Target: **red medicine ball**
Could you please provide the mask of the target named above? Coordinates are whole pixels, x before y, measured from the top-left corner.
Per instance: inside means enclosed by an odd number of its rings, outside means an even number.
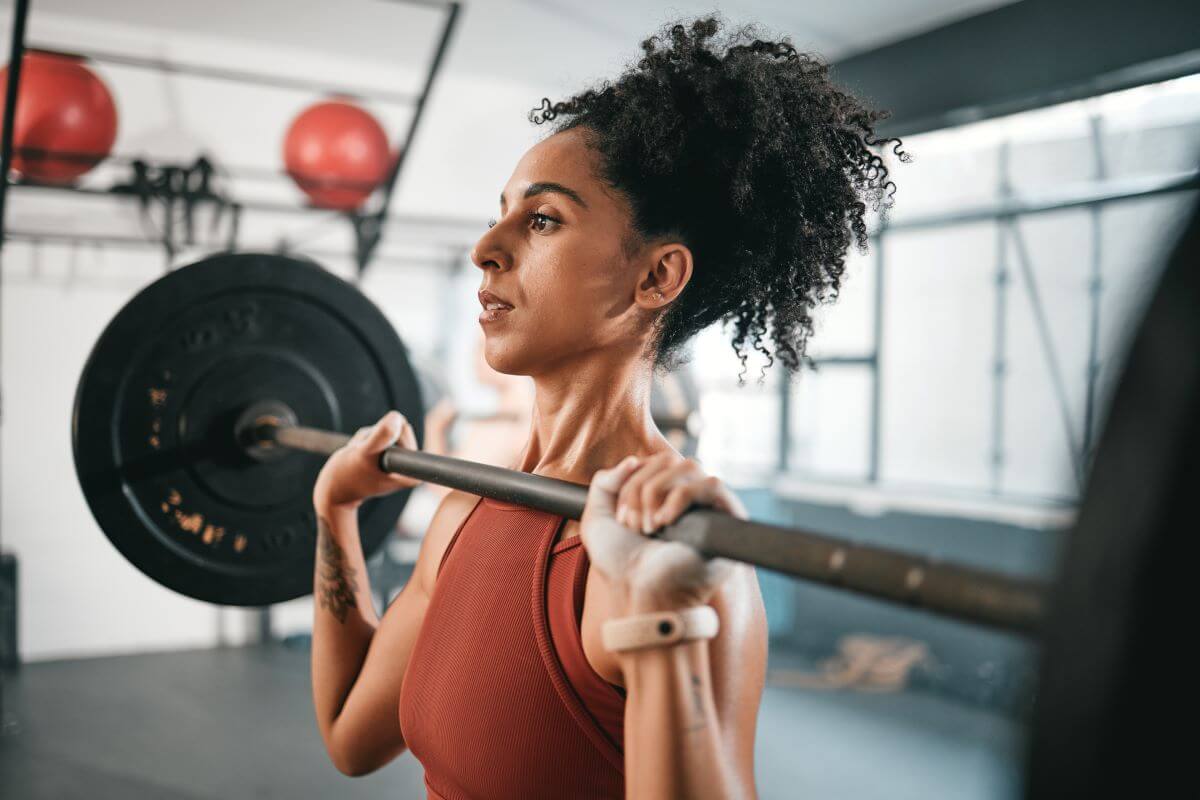
[[[117,114],[113,98],[103,81],[84,65],[82,59],[68,55],[31,50],[25,54],[22,66],[13,141],[14,153],[13,168],[17,173],[40,182],[60,184],[67,183],[84,174],[110,154],[116,135]],[[0,70],[0,87],[8,87],[8,66]],[[6,95],[0,94],[0,120],[6,115]]]
[[[376,119],[366,111],[345,100],[331,100],[312,105],[297,116],[288,129],[284,143],[284,159],[287,172],[316,207],[349,211],[358,208],[385,179],[391,162],[386,134]]]

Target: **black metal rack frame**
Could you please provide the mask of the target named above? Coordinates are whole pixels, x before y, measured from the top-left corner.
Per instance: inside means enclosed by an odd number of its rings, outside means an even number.
[[[126,195],[144,203],[160,199],[166,207],[162,236],[145,240],[163,246],[169,265],[178,247],[172,213],[178,203],[186,208],[185,227],[190,229],[190,208],[205,201],[229,210],[232,219],[230,245],[234,244],[242,211],[282,213],[337,213],[349,222],[354,232],[356,262],[360,275],[369,267],[390,223],[421,222],[420,218],[389,217],[391,201],[435,81],[443,65],[461,8],[461,3],[426,0],[393,0],[403,4],[441,10],[445,13],[420,91],[414,94],[343,85],[330,81],[312,81],[222,67],[148,58],[101,50],[83,52],[72,49],[68,54],[93,61],[174,74],[183,74],[276,88],[300,89],[413,107],[412,117],[396,144],[397,157],[379,190],[379,200],[373,211],[332,212],[328,209],[258,201],[236,201],[211,190],[207,177],[225,168],[215,168],[202,154],[193,165],[157,164],[141,158],[119,155],[104,160],[131,166],[131,180],[106,190],[69,185],[48,185],[30,181],[12,182],[9,176],[14,155],[13,130],[23,56],[28,49],[64,53],[60,47],[27,43],[25,33],[31,0],[17,0],[14,6],[5,117],[0,144],[0,249],[8,235],[5,212],[9,186],[44,189],[94,196]],[[249,177],[283,177],[276,170],[252,167],[237,170]],[[465,225],[469,221],[447,217],[423,220],[440,224]],[[69,159],[80,154],[54,153],[54,157]],[[22,239],[39,238],[35,232],[22,232]],[[79,242],[93,242],[95,236],[80,236]],[[281,249],[289,250],[288,241],[280,242]],[[60,232],[55,237],[71,236]]]

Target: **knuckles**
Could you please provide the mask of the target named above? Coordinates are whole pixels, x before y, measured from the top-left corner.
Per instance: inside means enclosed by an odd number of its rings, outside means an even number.
[[[677,453],[668,452],[649,457],[637,471],[627,480],[618,493],[618,503],[636,511],[651,510],[673,492],[681,488],[687,491],[689,497],[699,492],[719,490],[721,483],[716,477],[707,475],[698,461],[691,458],[681,458]]]

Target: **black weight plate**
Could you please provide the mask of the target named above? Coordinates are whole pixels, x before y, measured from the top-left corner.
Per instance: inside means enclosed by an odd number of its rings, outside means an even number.
[[[258,606],[287,600],[311,592],[316,530],[310,494],[324,457],[297,452],[263,463],[250,458],[238,448],[233,436],[235,418],[251,403],[270,399],[289,405],[302,425],[350,433],[374,422],[392,407],[401,411],[421,432],[423,415],[419,389],[403,343],[381,312],[354,287],[312,263],[277,255],[239,254],[213,257],[169,273],[140,292],[111,321],[88,358],[77,389],[73,420],[74,454],[79,481],[96,521],[121,553],[140,570],[167,587],[197,599],[231,605]],[[407,499],[408,491],[363,503],[359,518],[363,549],[369,556],[389,534]]]
[[[1186,794],[1193,770],[1187,696],[1193,696],[1194,661],[1186,654],[1192,626],[1194,563],[1187,550],[1200,527],[1200,206],[1174,249],[1128,354],[1097,451],[1077,524],[1065,544],[1061,573],[1054,587],[1044,638],[1044,655],[1031,733],[1026,796],[1033,799],[1087,797],[1156,798]]]

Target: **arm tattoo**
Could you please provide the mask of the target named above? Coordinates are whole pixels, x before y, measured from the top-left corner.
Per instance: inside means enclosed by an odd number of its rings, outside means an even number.
[[[357,607],[355,595],[357,588],[354,578],[355,570],[348,565],[344,551],[333,538],[328,521],[322,517],[318,521],[317,562],[317,582],[316,593],[320,606],[329,610],[341,623],[345,622],[349,609]]]
[[[690,725],[686,728],[687,732],[692,732],[703,729],[706,725],[704,707],[702,693],[702,681],[697,675],[691,674],[690,679],[695,713],[697,718],[695,722]]]

